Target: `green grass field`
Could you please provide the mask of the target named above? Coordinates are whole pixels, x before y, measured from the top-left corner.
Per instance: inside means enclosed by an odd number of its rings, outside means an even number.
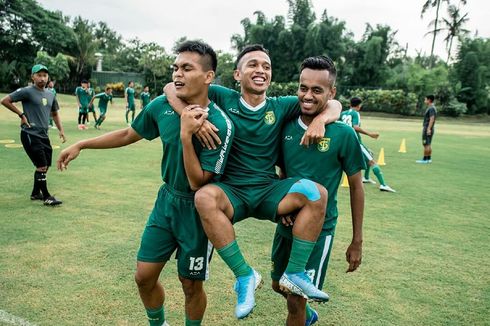
[[[421,121],[412,119],[377,118],[366,115],[363,119],[363,127],[381,132],[380,140],[363,139],[377,155],[383,146],[387,166],[382,167],[387,183],[397,190],[397,194],[381,193],[376,186],[366,184],[366,199],[363,262],[358,272],[346,274],[345,250],[350,242],[351,231],[348,189],[339,188],[340,219],[325,288],[332,298],[328,304],[314,307],[320,312],[320,325],[489,325],[490,307],[490,261],[489,257],[490,213],[489,192],[490,124],[439,119],[433,145],[433,164],[420,166],[413,162],[421,157]],[[122,149],[84,151],[66,172],[50,171],[48,181],[50,191],[65,202],[61,207],[51,208],[29,200],[33,176],[33,168],[22,148],[10,148],[0,145],[0,325],[146,325],[145,315],[133,279],[139,239],[160,184],[161,143],[157,140],[152,142],[143,141]],[[257,294],[257,306],[251,318],[238,322],[233,317],[234,298],[232,274],[216,254],[211,267],[211,279],[206,283],[208,305],[204,325],[283,325],[286,312],[285,301],[270,289],[270,249],[274,227],[272,223],[250,219],[236,225],[238,240],[246,257],[264,276],[266,284]],[[61,113],[68,142],[61,145],[55,129],[50,131],[52,144],[63,148],[77,140],[102,134],[125,126],[122,99],[116,99],[101,130],[77,131],[75,99],[60,94]],[[183,296],[176,274],[175,261],[170,261],[161,276],[165,287],[167,320],[172,325],[183,325]],[[11,139],[19,143],[19,119],[3,107],[0,111],[0,140]],[[408,153],[402,154],[397,152],[402,138],[406,138]],[[9,321],[6,313],[22,318],[31,324]]]

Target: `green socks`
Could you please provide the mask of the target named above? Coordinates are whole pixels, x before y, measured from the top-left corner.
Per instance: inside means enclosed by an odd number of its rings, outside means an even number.
[[[364,178],[368,180],[369,180],[370,172],[371,167],[367,164],[366,163],[367,167],[364,174]]]
[[[251,267],[247,264],[237,244],[236,239],[234,241],[223,247],[217,250],[218,253],[223,260],[227,265],[233,272],[236,277],[249,275],[252,271]]]
[[[163,305],[162,307],[156,308],[146,308],[146,311],[150,326],[161,326],[164,324],[165,320],[165,315]]]
[[[379,166],[377,164],[373,166],[373,172],[377,178],[380,184],[384,186],[386,185],[384,179],[383,174]]]
[[[200,326],[202,322],[202,320],[192,320],[188,319],[188,318],[186,315],[185,326]]]
[[[312,242],[307,240],[303,240],[293,236],[293,242],[288,265],[287,266],[285,272],[289,274],[294,273],[304,272],[308,260],[315,246],[316,242]]]
[[[307,302],[306,304],[306,310],[305,308],[306,316],[306,320],[309,320],[307,319],[311,318],[313,312],[312,312],[313,310]]]

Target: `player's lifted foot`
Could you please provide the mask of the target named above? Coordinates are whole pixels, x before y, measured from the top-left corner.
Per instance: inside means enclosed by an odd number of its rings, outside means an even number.
[[[280,279],[279,284],[282,290],[286,292],[304,297],[304,298],[319,302],[327,302],[329,298],[328,294],[320,290],[313,284],[311,280],[308,276],[305,271],[304,272],[294,273],[284,273]]]
[[[319,317],[317,311],[312,308],[307,304],[306,309],[309,310],[309,317],[308,319],[308,314],[305,322],[305,326],[309,326],[314,324],[318,321]]]
[[[44,205],[49,206],[56,206],[62,204],[62,201],[57,200],[54,196],[50,196],[44,200]]]
[[[255,290],[259,288],[262,284],[262,278],[260,274],[253,269],[252,268],[252,273],[246,276],[242,276],[238,277],[235,283],[235,290],[237,294],[237,304],[235,308],[235,314],[238,319],[246,318],[252,311],[255,306]]]
[[[395,193],[396,191],[389,186],[387,185],[380,185],[380,188],[379,186],[380,191],[390,192]]]
[[[367,179],[363,177],[362,180],[363,184],[364,183],[376,184],[376,181],[373,180],[369,178],[370,179]]]

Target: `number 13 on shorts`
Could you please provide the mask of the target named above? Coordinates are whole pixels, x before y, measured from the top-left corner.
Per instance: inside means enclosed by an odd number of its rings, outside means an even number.
[[[189,265],[189,270],[192,271],[198,271],[202,270],[204,266],[204,257],[189,257],[190,264]]]

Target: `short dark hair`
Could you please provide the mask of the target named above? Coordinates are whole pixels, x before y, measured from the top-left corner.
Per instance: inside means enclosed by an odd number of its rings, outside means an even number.
[[[435,98],[435,96],[431,94],[429,95],[427,95],[426,98],[432,102],[434,102]]]
[[[362,100],[361,99],[357,97],[352,97],[350,101],[350,105],[351,107],[355,107],[359,106],[362,102]]]
[[[330,57],[322,55],[318,55],[320,56],[309,57],[304,60],[301,65],[300,72],[307,68],[314,70],[327,70],[329,73],[329,78],[331,82],[332,86],[334,86],[336,78],[337,73],[335,65],[333,61]]]
[[[111,86],[107,86],[105,89],[105,91],[112,90],[112,87]]]
[[[88,80],[84,79],[82,81],[81,79],[81,84],[88,83]]]
[[[128,86],[132,83],[134,82],[132,80],[128,82]]]
[[[245,46],[239,53],[235,62],[235,68],[238,68],[238,65],[243,56],[250,52],[256,51],[260,51],[266,53],[269,57],[269,51],[261,44],[253,44],[251,45]]]
[[[206,70],[212,70],[216,73],[217,63],[217,57],[216,53],[211,46],[204,42],[196,40],[191,40],[183,42],[175,51],[178,55],[183,52],[191,52],[198,53],[203,59],[201,63]]]

